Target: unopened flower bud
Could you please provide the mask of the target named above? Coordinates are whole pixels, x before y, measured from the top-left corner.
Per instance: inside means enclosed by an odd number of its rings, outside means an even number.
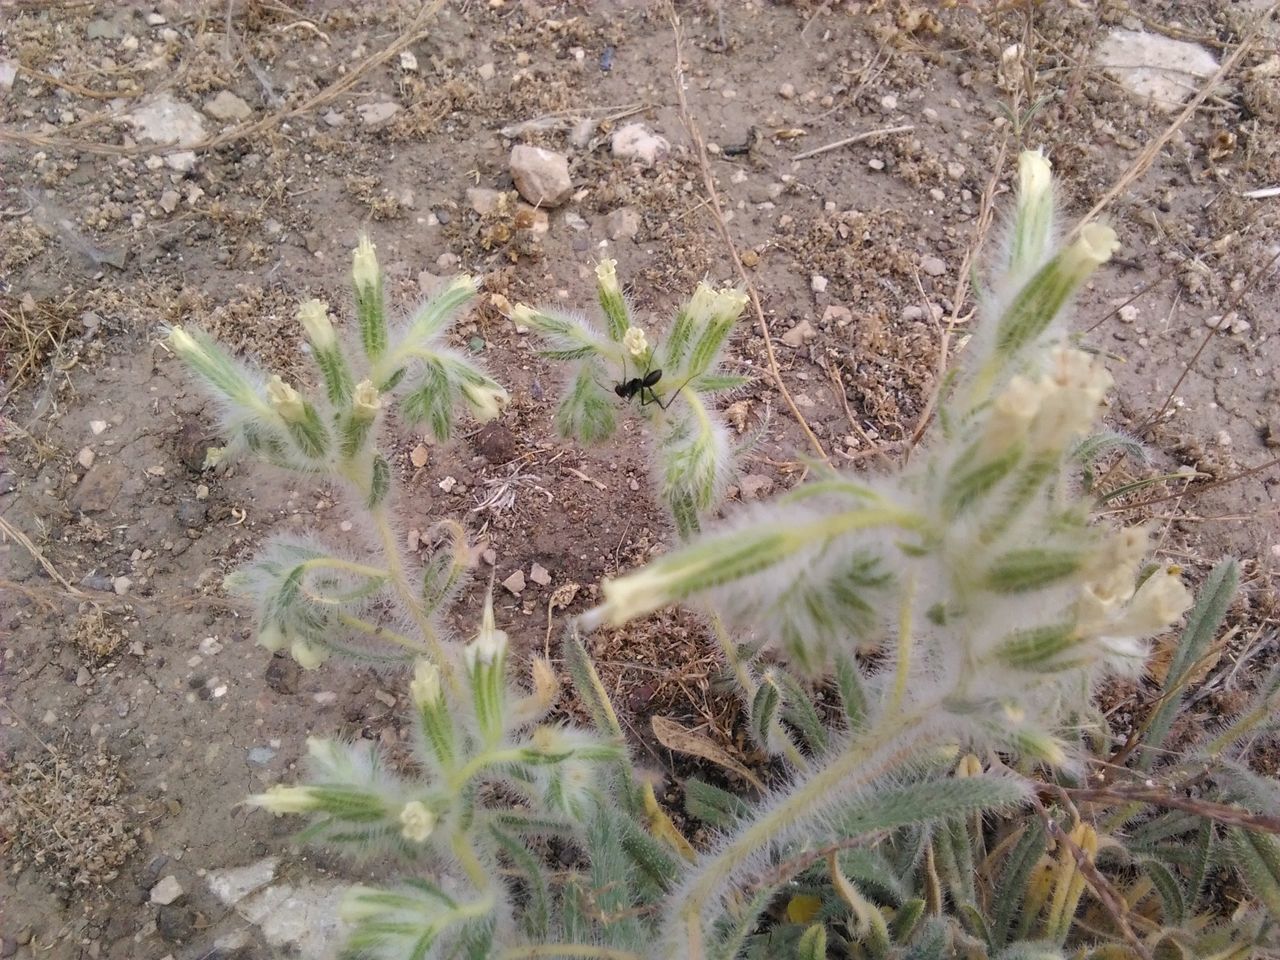
[[[595,271],[600,292],[612,295],[620,293],[616,273],[616,261],[612,259],[604,259],[598,264]]]
[[[1148,637],[1163,630],[1182,616],[1192,604],[1192,596],[1183,584],[1176,567],[1157,570],[1138,589],[1121,619],[1116,623],[1115,632],[1138,637]]]
[[[296,390],[282,380],[278,374],[273,376],[266,389],[268,400],[275,411],[287,422],[301,422],[305,417],[305,405],[301,397]]]
[[[294,814],[308,812],[319,807],[315,793],[312,788],[280,785],[274,785],[264,793],[250,796],[247,801],[251,805],[263,808],[277,814]]]
[[[301,304],[297,312],[297,317],[302,325],[311,344],[318,351],[330,350],[335,344],[336,339],[334,330],[328,314],[328,304],[317,299],[310,299]]]
[[[423,843],[429,838],[437,822],[437,816],[422,801],[414,800],[406,803],[402,808],[399,815],[399,820],[401,824],[401,833],[404,838],[415,843]]]
[[[170,346],[179,357],[188,362],[203,355],[203,351],[193,338],[180,326],[174,326],[170,331],[167,339]]]
[[[496,628],[491,593],[487,595],[480,628],[475,639],[465,648],[465,656],[468,666],[472,668],[479,664],[488,666],[496,662],[505,655],[509,638],[505,632]]]
[[[380,274],[375,245],[370,241],[367,235],[362,235],[353,256],[352,279],[357,289],[375,286],[379,282]]]
[[[310,643],[300,638],[291,643],[290,656],[305,670],[316,669],[328,659],[330,655],[328,648]]]
[[[416,705],[421,709],[427,707],[435,706],[439,701],[441,692],[440,673],[439,668],[433,663],[425,659],[421,658],[416,661],[413,679],[410,683],[410,695]]]
[[[274,622],[267,622],[260,630],[257,637],[257,643],[269,651],[274,653],[282,649],[288,644],[288,640],[281,628]]]

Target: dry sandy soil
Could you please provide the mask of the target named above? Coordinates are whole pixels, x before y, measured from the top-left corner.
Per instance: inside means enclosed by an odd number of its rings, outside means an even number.
[[[0,443],[0,807],[0,957],[267,957],[263,931],[210,892],[210,872],[279,855],[279,881],[295,888],[379,871],[291,847],[287,824],[237,805],[248,794],[292,776],[310,733],[399,741],[404,734],[405,678],[335,664],[309,674],[253,645],[246,610],[221,592],[221,580],[270,532],[316,529],[341,538],[352,520],[332,489],[245,465],[204,471],[204,450],[219,443],[211,408],[161,343],[164,323],[200,323],[244,356],[285,374],[306,375],[293,310],[310,295],[344,304],[348,251],[362,228],[376,241],[395,303],[406,308],[439,278],[464,269],[510,299],[588,305],[594,261],[613,255],[643,315],[664,318],[700,277],[736,281],[675,92],[676,45],[665,8],[638,0],[455,0],[424,20],[417,5],[256,0],[150,4],[0,0]],[[857,468],[899,451],[925,410],[949,318],[955,348],[974,304],[964,264],[981,230],[984,194],[1005,192],[1020,146],[1044,146],[1063,179],[1064,215],[1079,218],[1168,130],[1177,114],[1131,96],[1095,65],[1094,50],[1112,28],[1146,29],[1229,57],[1264,4],[1253,2],[803,2],[680,2],[688,109],[704,138],[729,231],[762,301],[782,378],[830,459]],[[1151,445],[1152,465],[1116,464],[1105,484],[1192,470],[1107,503],[1127,519],[1153,518],[1165,553],[1198,577],[1225,553],[1242,559],[1247,582],[1232,618],[1240,631],[1195,700],[1202,715],[1229,706],[1250,681],[1235,659],[1274,643],[1280,542],[1278,249],[1280,198],[1242,196],[1280,183],[1280,24],[1257,33],[1231,71],[1105,212],[1125,247],[1080,300],[1075,324],[1086,343],[1113,356],[1118,385],[1108,421]],[[589,606],[599,581],[665,547],[670,527],[650,499],[634,426],[609,447],[584,451],[556,438],[550,423],[562,376],[486,302],[456,329],[458,347],[477,352],[514,396],[504,420],[412,458],[421,438],[392,431],[406,530],[451,515],[490,541],[498,580],[540,563],[551,582],[500,593],[499,620],[525,650],[541,649],[563,618]],[[592,642],[631,727],[662,714],[692,726],[755,766],[698,624],[672,613]],[[516,217],[474,212],[467,188],[513,189],[507,159],[514,141],[566,152],[577,190],[540,238]],[[800,482],[807,441],[767,374],[735,401],[739,429],[769,425],[740,489],[754,495]],[[139,140],[125,116],[160,93],[204,111],[204,140],[190,166]],[[638,120],[672,143],[649,169],[611,155],[610,131]],[[735,361],[767,372],[766,341],[750,316],[732,341]],[[686,766],[650,741],[637,740],[675,803]],[[1113,691],[1117,724],[1150,694],[1141,683]],[[797,155],[862,132],[910,127],[798,160]],[[474,585],[457,605],[458,628],[473,620],[483,589]],[[157,881],[173,876],[183,894],[151,903]],[[550,610],[553,591],[579,584],[568,610]],[[505,483],[515,501],[481,505]]]

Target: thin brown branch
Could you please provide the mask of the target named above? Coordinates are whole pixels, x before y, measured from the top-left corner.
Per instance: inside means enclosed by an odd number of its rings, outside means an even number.
[[[1280,817],[1253,813],[1236,806],[1202,799],[1182,796],[1163,789],[1140,786],[1115,786],[1102,788],[1054,788],[1078,802],[1127,804],[1140,803],[1192,813],[1226,826],[1231,826],[1280,835]]]
[[[829,465],[830,458],[799,409],[784,382],[777,361],[772,338],[755,286],[748,275],[724,218],[722,205],[708,157],[704,140],[690,110],[684,90],[685,68],[681,23],[672,3],[668,0],[667,11],[673,32],[675,61],[673,75],[681,119],[688,135],[701,170],[704,186],[716,226],[733,262],[740,281],[744,285],[757,318],[757,324],[764,341],[770,374],[790,411],[818,456]]]

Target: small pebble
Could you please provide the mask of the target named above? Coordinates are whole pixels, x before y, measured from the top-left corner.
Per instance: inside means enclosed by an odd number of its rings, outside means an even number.
[[[541,586],[548,586],[551,582],[551,577],[548,571],[540,564],[535,562],[530,569],[529,580]]]
[[[112,585],[115,593],[121,596],[126,595],[129,591],[132,585],[132,580],[126,576],[119,576],[113,579]]]
[[[87,470],[92,466],[96,458],[96,454],[91,448],[86,446],[80,450],[77,456],[77,461],[81,467]]]
[[[502,586],[512,594],[518,596],[523,592],[526,587],[526,581],[522,570],[517,570],[503,581]]]
[[[178,900],[183,894],[184,890],[175,876],[169,875],[162,879],[151,888],[150,895],[150,902],[162,906],[171,904]]]
[[[778,94],[779,96],[786,100],[792,100],[796,95],[796,90],[793,84],[789,83],[784,83],[779,87]]]
[[[946,273],[946,264],[940,257],[924,257],[921,262],[921,268],[927,275],[935,277],[941,276]]]
[[[106,430],[108,425],[106,421],[98,420],[90,421],[90,426],[91,432],[95,435],[99,435]]]
[[[815,293],[824,293],[827,289],[829,280],[824,276],[815,274],[811,278],[811,290]]]
[[[429,459],[429,449],[423,444],[418,444],[410,454],[410,460],[413,466],[420,469],[428,463]]]

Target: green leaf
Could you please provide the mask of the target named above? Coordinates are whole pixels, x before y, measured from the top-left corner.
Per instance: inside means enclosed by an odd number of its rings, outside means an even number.
[[[1186,918],[1186,897],[1181,885],[1176,877],[1164,864],[1157,860],[1146,858],[1141,864],[1161,898],[1163,909],[1162,924],[1169,926],[1180,926]]]
[[[1022,834],[1005,860],[996,878],[997,883],[996,892],[992,899],[994,909],[991,927],[991,945],[997,948],[1007,943],[1012,932],[1012,924],[1026,895],[1028,882],[1034,869],[1047,847],[1047,837],[1043,826],[1038,819],[1029,819],[1024,825]]]
[[[695,391],[702,394],[711,394],[736,390],[753,383],[753,378],[747,376],[708,372],[691,380],[689,386]]]
[[[386,349],[388,339],[386,322],[383,283],[380,276],[376,283],[355,287],[356,309],[362,344],[367,357],[372,360],[379,358]]]
[[[774,676],[785,694],[783,709],[783,718],[800,733],[809,749],[816,754],[824,752],[829,744],[828,734],[807,690],[789,674],[781,670],[774,670]]]
[[[1203,657],[1224,619],[1239,582],[1239,566],[1235,560],[1227,560],[1218,564],[1207,577],[1174,651],[1162,688],[1162,699],[1149,724],[1144,742],[1145,749],[1140,762],[1141,768],[1148,771],[1160,753],[1173,721],[1181,706],[1184,688],[1189,681],[1194,665]]]
[[[1028,794],[1027,785],[1013,779],[991,776],[931,779],[900,787],[887,788],[853,798],[834,813],[832,818],[842,838],[895,829],[899,827],[933,823],[946,819],[1014,808],[1024,802]]]
[[[777,686],[766,678],[758,687],[751,706],[750,716],[752,733],[758,744],[766,749],[770,749],[773,738],[770,736],[781,700],[781,695]]]
[[[962,455],[951,469],[945,485],[942,506],[945,515],[955,516],[989,493],[1008,476],[1021,460],[1023,448],[1021,443],[1015,443],[993,460],[979,460],[976,446]]]
[[[1047,548],[1028,548],[1007,552],[997,557],[988,568],[983,578],[983,586],[997,593],[1015,593],[1038,589],[1049,586],[1077,573],[1082,566],[1084,555],[1082,551]]]
[[[313,355],[317,364],[321,371],[329,401],[333,407],[340,408],[346,405],[350,400],[353,388],[353,379],[348,365],[339,346],[335,345],[326,350],[314,350]]]
[[[890,928],[891,938],[895,943],[904,944],[908,942],[925,913],[926,901],[919,898],[915,898],[904,903],[896,912]]]
[[[862,684],[861,673],[854,658],[844,653],[836,653],[836,681],[848,728],[854,732],[860,730],[868,721],[868,700]]]
[[[422,345],[436,338],[451,325],[457,312],[474,298],[476,291],[474,282],[462,282],[464,278],[457,278],[446,286],[441,292],[422,303],[411,317],[404,341],[408,345]]]
[[[825,928],[820,924],[816,924],[807,928],[800,938],[795,956],[800,960],[826,960],[827,954],[827,937]]]
[[[1237,827],[1228,828],[1227,834],[1234,854],[1233,861],[1250,891],[1263,905],[1274,921],[1280,921],[1280,844],[1274,836]]]
[[[751,809],[749,805],[736,795],[695,778],[691,778],[684,783],[685,795],[685,810],[691,816],[711,826],[722,829],[729,829],[738,821],[749,816]]]
[[[406,395],[401,404],[401,412],[408,425],[414,426],[425,424],[430,435],[438,442],[443,442],[451,437],[453,424],[453,406],[457,393],[440,358],[424,358],[419,383]]]
[[[521,875],[525,885],[525,897],[520,914],[521,923],[527,936],[537,942],[547,937],[550,919],[550,892],[544,876],[546,868],[540,860],[532,854],[522,842],[495,827],[491,827],[491,832],[516,869]]]
[[[554,423],[558,434],[563,437],[575,439],[586,445],[599,443],[610,438],[616,430],[615,401],[599,386],[597,379],[604,374],[598,362],[588,362],[579,366],[569,391],[562,400],[557,410]]]
[[[380,453],[374,456],[371,470],[370,489],[366,504],[371,509],[376,508],[384,502],[390,490],[391,482],[390,465]]]

